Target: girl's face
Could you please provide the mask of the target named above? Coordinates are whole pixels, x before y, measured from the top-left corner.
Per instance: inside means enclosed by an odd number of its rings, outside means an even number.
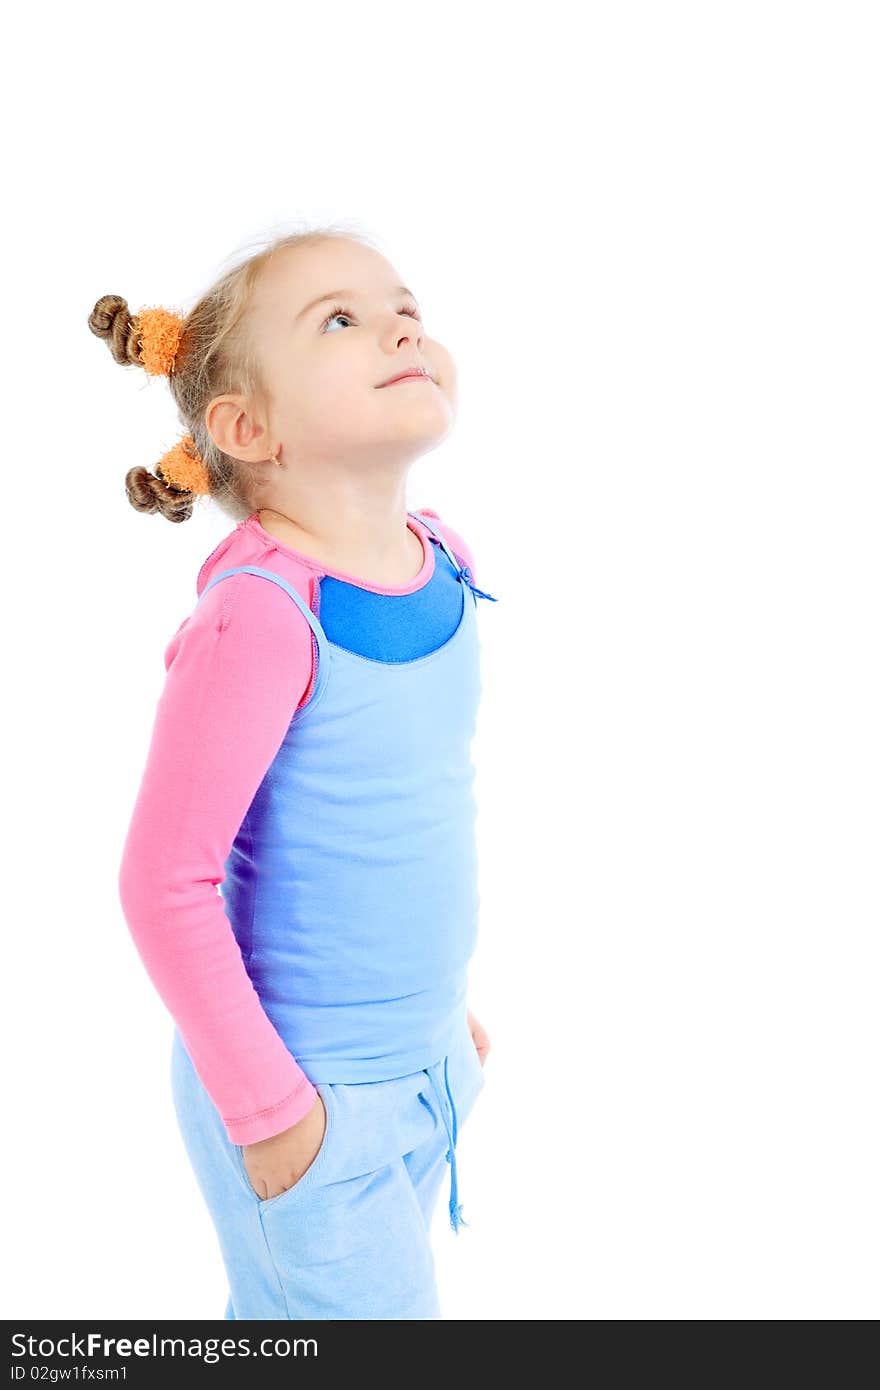
[[[255,294],[254,338],[267,394],[269,444],[281,446],[283,461],[297,465],[312,463],[399,468],[438,445],[452,429],[456,410],[456,369],[449,352],[424,329],[417,300],[400,288],[400,276],[380,253],[355,241],[336,239],[292,248],[265,268]],[[414,379],[388,386],[382,384],[394,375],[412,367],[425,367],[433,379]]]

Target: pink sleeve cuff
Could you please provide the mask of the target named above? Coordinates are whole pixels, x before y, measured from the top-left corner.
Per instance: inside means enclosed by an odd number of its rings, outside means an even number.
[[[234,1144],[247,1145],[278,1134],[299,1122],[312,1108],[319,1096],[316,1087],[304,1076],[301,1084],[287,1097],[276,1105],[251,1115],[234,1119],[222,1119],[229,1141]]]

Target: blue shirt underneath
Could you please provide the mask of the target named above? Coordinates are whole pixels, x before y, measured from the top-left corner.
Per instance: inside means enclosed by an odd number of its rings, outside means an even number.
[[[401,595],[379,594],[327,575],[321,577],[318,618],[329,640],[359,655],[386,662],[409,661],[432,652],[444,644],[457,629],[462,615],[462,606],[467,594],[442,546],[432,541],[434,552],[434,571],[429,581],[416,591]]]

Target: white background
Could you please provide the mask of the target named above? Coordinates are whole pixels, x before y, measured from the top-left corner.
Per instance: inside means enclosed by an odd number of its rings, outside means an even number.
[[[878,1316],[877,926],[878,740],[878,46],[870,3],[275,5],[245,4],[60,7],[18,13],[5,85],[6,178],[4,486],[5,642],[3,1316],[39,1318],[222,1318],[227,1288],[217,1245],[175,1124],[167,1071],[172,1024],[140,963],[117,902],[116,873],[164,676],[163,648],[194,603],[196,569],[232,523],[208,503],[184,526],[136,514],[123,495],[127,468],[154,464],[182,432],[165,381],[120,370],[86,324],[100,295],[186,308],[245,243],[304,221],[348,219],[380,241],[459,367],[460,411],[451,439],[412,468],[409,503],[436,509],[472,545],[480,588],[483,695],[476,745],[482,916],[470,1004],[492,1038],[485,1090],[459,1142],[460,1193],[470,1227],[455,1238],[439,1201],[434,1247],[448,1319],[864,1319]]]

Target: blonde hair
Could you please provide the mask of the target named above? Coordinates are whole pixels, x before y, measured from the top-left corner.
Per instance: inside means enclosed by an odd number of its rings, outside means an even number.
[[[225,453],[213,442],[205,423],[206,406],[218,395],[235,392],[254,400],[263,388],[249,313],[257,280],[267,263],[284,250],[336,237],[357,241],[379,250],[374,241],[362,231],[336,224],[281,234],[222,274],[185,314],[173,370],[167,379],[181,422],[193,440],[207,472],[211,497],[235,522],[245,519],[253,509],[250,497],[253,475],[249,465]],[[106,341],[116,363],[144,367],[140,354],[137,314],[132,314],[125,299],[118,295],[104,295],[96,302],[87,322],[92,333]],[[191,517],[197,497],[138,464],[125,474],[125,490],[130,504],[139,512],[159,512],[169,521],[180,522]]]

